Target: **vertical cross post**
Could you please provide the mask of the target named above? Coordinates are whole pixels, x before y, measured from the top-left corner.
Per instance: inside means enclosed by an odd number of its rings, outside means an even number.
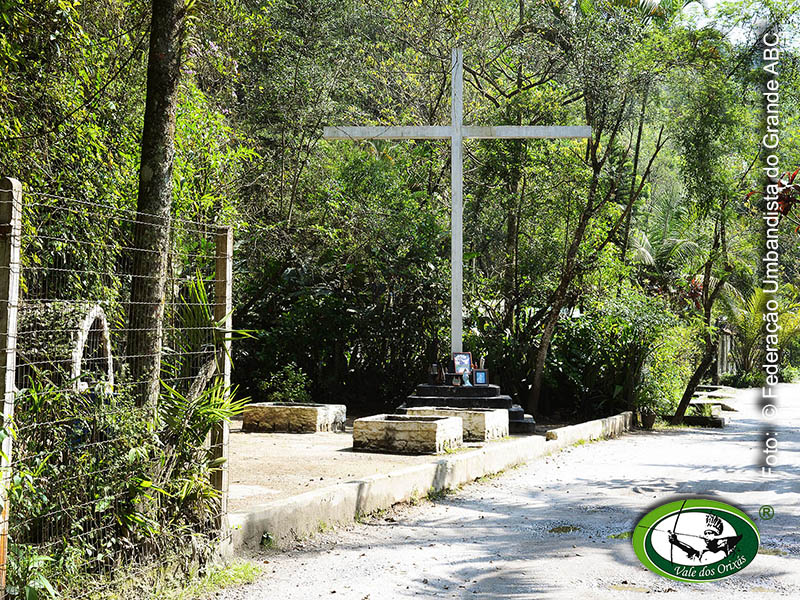
[[[217,323],[222,322],[222,331],[217,334],[223,338],[217,340],[218,347],[223,346],[222,356],[217,358],[222,362],[219,364],[220,378],[227,394],[231,384],[231,361],[230,357],[231,347],[230,333],[232,329],[233,233],[230,226],[219,227],[216,237],[216,261],[214,318]],[[227,420],[211,431],[211,450],[214,459],[225,459],[212,476],[212,484],[220,494],[220,514],[218,518],[218,527],[222,530],[226,522],[229,484],[229,473],[227,461],[229,449],[230,427]]]
[[[0,501],[2,505],[2,514],[0,518],[0,595],[5,598],[9,520],[10,515],[8,491],[11,475],[12,437],[9,432],[14,414],[17,328],[17,317],[19,294],[20,270],[21,211],[22,194],[20,182],[11,178],[1,178],[0,183],[0,398],[3,404],[3,428],[2,453],[0,453]]]
[[[451,86],[452,90],[451,117],[452,136],[451,149],[451,275],[451,352],[462,352],[463,326],[462,301],[463,295],[463,134],[462,130],[463,120],[463,52],[461,48],[452,49],[452,63]]]

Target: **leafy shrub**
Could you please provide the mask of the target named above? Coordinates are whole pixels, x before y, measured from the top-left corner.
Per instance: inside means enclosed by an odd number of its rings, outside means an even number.
[[[368,152],[363,146],[346,144],[321,148],[330,162],[323,188],[308,190],[308,205],[315,207],[301,227],[310,234],[292,238],[255,227],[250,235],[254,256],[269,248],[261,260],[249,262],[238,287],[243,297],[254,300],[236,311],[236,323],[258,334],[234,348],[237,368],[233,376],[244,392],[255,397],[266,390],[263,386],[281,366],[293,362],[312,380],[311,395],[315,402],[340,402],[373,410],[392,409],[425,377],[427,364],[438,361],[446,351],[449,261],[449,212],[446,203],[434,202],[426,192],[418,190],[418,182],[428,177],[427,145],[420,145],[410,153],[405,149],[376,141],[377,153]],[[246,260],[246,251],[238,254]]]
[[[141,482],[149,479],[149,459],[155,455],[157,439],[147,420],[131,399],[123,394],[103,396],[95,392],[80,393],[34,382],[16,396],[15,420],[18,425],[14,451],[15,465],[10,488],[11,540],[12,555],[18,559],[10,564],[9,582],[21,595],[42,576],[42,570],[71,575],[84,571],[94,572],[132,558],[131,550],[140,545],[148,534],[138,504],[142,491]],[[46,556],[46,563],[38,559]]]
[[[800,367],[788,366],[783,369],[782,374],[783,380],[787,382],[800,383]]]
[[[691,333],[687,328],[679,326],[678,320],[661,300],[650,297],[635,289],[626,289],[615,298],[598,302],[579,317],[562,319],[554,337],[548,357],[545,379],[548,396],[558,398],[560,405],[552,407],[563,414],[582,418],[610,414],[617,411],[648,406],[659,412],[679,398],[691,373],[690,359],[694,349]]]
[[[9,580],[5,590],[10,598],[25,598],[25,600],[37,600],[41,597],[57,598],[58,594],[47,576],[47,567],[54,561],[51,557],[38,554],[35,549],[29,546],[17,544],[11,544],[8,550],[8,570]]]
[[[641,381],[636,400],[636,406],[650,407],[658,414],[673,414],[685,390],[688,381],[692,374],[698,350],[696,329],[687,325],[678,324],[663,331],[647,356],[642,373]]]
[[[84,394],[35,385],[19,394],[17,401],[17,421],[48,425],[20,429],[15,447],[16,465],[10,490],[12,539],[9,578],[11,596],[17,591],[22,598],[28,588],[47,589],[41,582],[46,580],[62,591],[85,574],[115,573],[127,566],[169,556],[188,572],[192,562],[205,563],[212,555],[220,506],[218,493],[211,483],[211,474],[223,464],[215,460],[204,442],[215,427],[241,410],[244,401],[233,399],[219,382],[196,394],[184,394],[166,385],[155,420],[123,394],[100,397],[95,393]]]
[[[752,371],[740,372],[733,374],[726,374],[721,377],[720,384],[738,388],[743,388],[762,387],[766,382],[766,377],[765,373],[759,370],[750,370]]]
[[[309,380],[304,371],[292,362],[287,364],[277,373],[271,377],[268,384],[264,386],[265,391],[268,391],[267,400],[270,402],[280,402],[307,403],[312,399],[309,390],[310,384]]]
[[[52,589],[62,597],[109,598],[115,586],[131,575],[147,589],[148,573],[158,574],[159,568],[187,575],[209,563],[218,537],[220,497],[211,477],[223,464],[206,442],[213,431],[243,409],[244,403],[215,376],[223,352],[218,342],[242,333],[221,331],[221,323],[214,322],[203,279],[198,277],[188,288],[175,318],[186,335],[172,333],[172,346],[166,354],[163,375],[176,382],[175,387],[164,383],[156,411],[138,407],[132,392],[136,387],[121,377],[113,394],[101,382],[94,391],[75,391],[69,381],[64,388],[38,374],[16,395],[14,461],[9,497],[11,502],[9,592],[14,597],[36,598]]]

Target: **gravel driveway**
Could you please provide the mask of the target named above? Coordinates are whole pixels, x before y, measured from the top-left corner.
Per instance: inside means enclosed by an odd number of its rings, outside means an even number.
[[[667,598],[751,598],[800,597],[800,431],[800,385],[782,387],[781,416],[784,425],[778,429],[780,465],[771,479],[763,476],[757,466],[763,437],[755,392],[741,393],[733,403],[739,410],[733,423],[723,430],[685,429],[630,433],[618,439],[577,446],[490,479],[474,483],[445,498],[404,507],[349,528],[321,534],[286,553],[265,552],[253,559],[264,563],[264,576],[252,585],[218,593],[215,598],[225,600],[280,600],[326,598],[369,600],[422,597],[488,599],[509,598],[622,599],[662,593]],[[737,505],[753,517],[760,529],[764,551],[740,574],[709,584],[685,584],[661,578],[641,567],[626,536],[648,507],[666,502],[674,494],[708,494]],[[766,522],[757,517],[760,505],[773,505],[776,517]]]

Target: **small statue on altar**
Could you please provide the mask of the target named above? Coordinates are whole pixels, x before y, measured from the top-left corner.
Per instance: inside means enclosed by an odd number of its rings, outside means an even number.
[[[470,372],[468,371],[464,371],[461,373],[462,385],[465,387],[471,387],[472,385],[470,381]]]

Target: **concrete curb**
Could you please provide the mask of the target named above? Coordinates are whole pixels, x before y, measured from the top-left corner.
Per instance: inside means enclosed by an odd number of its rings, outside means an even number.
[[[247,548],[256,549],[266,533],[273,548],[288,548],[298,539],[318,532],[330,526],[351,523],[359,517],[426,494],[430,491],[450,489],[559,450],[582,439],[589,440],[621,434],[631,427],[633,413],[627,412],[615,416],[548,431],[548,439],[552,434],[556,437],[548,442],[540,435],[493,442],[479,449],[446,456],[432,462],[312,491],[288,498],[272,501],[247,512],[228,514],[229,534],[221,546],[221,555],[228,556]]]
[[[630,429],[633,422],[633,413],[629,411],[614,416],[546,431],[546,439],[556,444],[559,449],[581,441],[590,441],[607,437],[612,437]]]

